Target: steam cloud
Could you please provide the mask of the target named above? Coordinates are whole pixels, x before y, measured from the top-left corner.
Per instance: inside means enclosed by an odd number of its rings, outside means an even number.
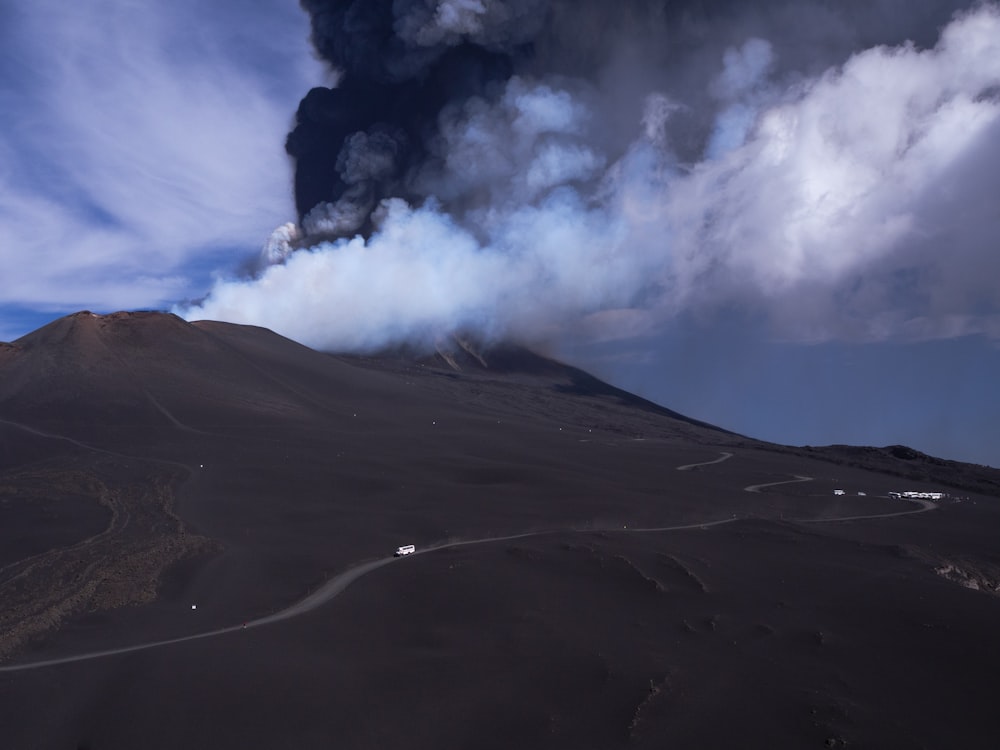
[[[266,268],[254,279],[219,282],[202,302],[181,314],[263,325],[316,347],[363,351],[403,342],[430,345],[453,333],[534,341],[585,330],[592,337],[622,337],[655,330],[683,311],[704,315],[735,305],[768,322],[776,334],[795,340],[925,338],[981,332],[1000,339],[1000,43],[1000,5],[932,1],[765,2],[750,10],[724,2],[541,0],[302,0],[312,19],[314,47],[340,76],[337,88],[311,90],[302,101],[286,146],[296,165],[295,188],[299,222],[277,228],[261,255]]]

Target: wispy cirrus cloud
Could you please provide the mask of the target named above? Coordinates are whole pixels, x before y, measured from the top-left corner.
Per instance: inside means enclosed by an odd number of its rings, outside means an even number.
[[[323,80],[322,68],[309,56],[307,19],[293,3],[255,4],[252,15],[236,3],[199,5],[189,2],[146,4],[107,0],[68,5],[46,0],[6,11],[0,38],[0,104],[5,116],[0,138],[0,304],[41,310],[108,309],[160,306],[203,290],[213,267],[231,265],[235,254],[256,251],[273,227],[294,215],[287,164],[280,146],[301,91]]]

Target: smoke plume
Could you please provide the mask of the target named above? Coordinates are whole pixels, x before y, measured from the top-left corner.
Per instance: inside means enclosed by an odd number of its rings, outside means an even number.
[[[1000,206],[1000,5],[939,0],[767,1],[754,6],[718,1],[600,0],[303,0],[316,50],[337,74],[337,87],[313,89],[303,98],[285,148],[294,161],[298,224],[281,226],[267,242],[257,278],[219,282],[202,302],[182,314],[264,325],[317,347],[365,351],[399,343],[432,345],[452,334],[539,341],[575,332],[605,338],[654,331],[684,312],[707,316],[737,306],[770,325],[775,335],[797,340],[929,338],[976,332],[1000,338]]]

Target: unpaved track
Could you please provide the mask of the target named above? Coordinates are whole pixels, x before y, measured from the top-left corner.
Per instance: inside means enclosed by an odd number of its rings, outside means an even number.
[[[213,637],[271,624],[306,614],[329,602],[341,593],[352,583],[372,571],[405,558],[386,557],[357,565],[333,577],[314,592],[283,610],[245,623],[187,636],[33,662],[0,666],[0,673],[15,672],[67,664],[140,651],[196,640]],[[664,532],[707,528],[736,521],[736,517],[702,523],[654,528],[628,529],[589,529],[582,531],[572,529],[537,531],[505,536],[449,542],[424,548],[410,556],[455,547],[483,544],[560,533],[590,533],[614,531],[620,533]]]
[[[721,457],[710,461],[685,465],[676,467],[676,471],[687,471],[696,468],[721,463],[733,457],[734,454],[729,452],[721,452]]]
[[[813,481],[813,477],[799,475],[795,475],[794,479],[775,482],[765,483],[748,486],[743,488],[745,492],[758,493],[762,488],[789,484]]]
[[[131,458],[136,458],[95,446],[87,444],[73,438],[48,432],[20,423],[5,419],[0,418],[0,424],[4,424],[37,436],[49,439],[67,442],[83,449],[118,457]]]
[[[312,593],[281,611],[237,625],[191,635],[75,655],[19,664],[0,665],[0,673],[5,673],[50,667],[140,651],[202,639],[214,637],[284,621],[310,612],[324,605],[339,595],[358,579],[386,565],[406,558],[387,557],[358,564],[333,577]],[[425,547],[407,557],[450,548],[492,543],[562,533],[617,533],[621,534],[703,530],[737,521],[741,517],[733,516],[729,518],[711,520],[699,523],[647,528],[603,528],[542,530],[503,536],[453,541]],[[910,500],[921,507],[917,509],[890,513],[844,517],[794,520],[799,523],[830,523],[905,516],[933,510],[938,506],[927,500]],[[810,481],[811,477],[798,476],[791,480],[754,485],[744,488],[748,492],[757,492],[764,487]],[[720,463],[734,455],[729,453],[714,461],[677,468],[683,470],[694,467]]]
[[[892,518],[926,512],[936,509],[938,506],[932,502],[927,500],[911,498],[901,498],[904,500],[919,505],[919,508],[903,511],[878,514],[831,518],[808,519],[796,521],[800,523],[829,523],[886,518]]]
[[[7,425],[31,434],[48,439],[66,442],[86,450],[123,459],[134,461],[145,461],[178,467],[193,473],[193,466],[169,459],[131,455],[89,444],[70,437],[41,430],[22,423],[0,418],[0,424]],[[200,432],[179,424],[181,428],[189,431]]]

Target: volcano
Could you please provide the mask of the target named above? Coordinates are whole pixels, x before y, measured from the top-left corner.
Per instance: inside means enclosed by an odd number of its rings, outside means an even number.
[[[932,458],[905,448],[799,448],[764,443],[676,413],[514,345],[475,353],[460,347],[431,357],[333,355],[312,350],[264,329],[143,312],[99,315],[81,311],[0,348],[0,738],[9,748],[478,747],[985,747],[1000,741],[993,696],[1000,659],[999,471]],[[942,493],[935,501],[895,497],[905,491]],[[395,548],[415,544],[416,554],[393,558]]]

